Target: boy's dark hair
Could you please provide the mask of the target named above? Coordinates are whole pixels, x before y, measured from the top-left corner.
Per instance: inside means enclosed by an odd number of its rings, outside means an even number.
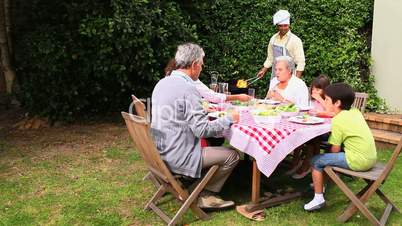
[[[326,87],[324,90],[325,95],[326,95],[332,99],[332,103],[334,103],[339,100],[340,100],[341,104],[340,108],[343,110],[349,110],[354,101],[355,97],[355,93],[352,88],[352,87],[347,84],[343,83],[335,83]]]
[[[315,78],[312,82],[310,88],[310,95],[311,97],[313,87],[318,88],[323,90],[330,84],[330,80],[327,75],[323,74],[321,74]],[[321,97],[324,98],[324,96]]]

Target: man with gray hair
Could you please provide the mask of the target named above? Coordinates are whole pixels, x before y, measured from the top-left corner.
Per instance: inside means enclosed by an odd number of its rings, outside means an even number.
[[[275,77],[271,80],[269,90],[266,97],[272,99],[280,101],[286,103],[292,103],[300,107],[306,107],[309,105],[308,102],[309,97],[308,94],[308,89],[304,81],[297,77],[293,75],[295,68],[294,62],[291,57],[287,56],[281,56],[276,58],[275,63]]]
[[[208,183],[199,198],[198,205],[202,208],[224,208],[235,205],[233,201],[225,201],[214,194],[219,192],[239,160],[239,156],[236,151],[223,147],[211,147],[201,148],[200,142],[200,138],[205,137],[212,137],[220,135],[225,129],[229,129],[232,123],[236,123],[239,119],[239,115],[237,111],[233,111],[226,116],[213,121],[208,120],[207,114],[204,110],[201,103],[201,97],[194,85],[194,81],[198,80],[203,64],[203,58],[205,54],[201,47],[192,43],[187,43],[178,46],[175,57],[177,69],[172,71],[170,75],[160,80],[155,87],[152,94],[152,116],[151,130],[157,147],[163,159],[173,173],[179,174],[195,178],[200,178],[203,169],[207,169],[213,165],[220,165],[219,169]]]

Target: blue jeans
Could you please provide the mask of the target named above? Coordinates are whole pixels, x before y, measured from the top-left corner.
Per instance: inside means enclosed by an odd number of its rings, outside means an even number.
[[[344,152],[339,152],[337,153],[329,153],[321,154],[314,156],[311,160],[311,164],[314,169],[319,171],[322,172],[325,167],[328,166],[335,166],[347,169],[351,168],[348,166]]]

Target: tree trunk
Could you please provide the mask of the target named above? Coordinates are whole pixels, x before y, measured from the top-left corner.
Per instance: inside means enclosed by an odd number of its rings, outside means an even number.
[[[0,95],[3,94],[7,93],[6,92],[6,85],[4,75],[5,74],[1,71],[3,70],[0,70]],[[1,65],[0,67],[1,68]]]
[[[4,74],[6,83],[6,90],[8,94],[12,93],[13,84],[16,77],[15,71],[14,70],[11,65],[10,55],[9,50],[8,42],[8,38],[6,26],[5,11],[5,0],[0,0],[0,46],[1,62],[2,70]]]
[[[4,0],[5,18],[6,30],[8,46],[9,52],[9,56],[11,57],[10,61],[12,65],[14,62],[14,58],[13,47],[12,36],[11,13],[11,9],[10,0]]]

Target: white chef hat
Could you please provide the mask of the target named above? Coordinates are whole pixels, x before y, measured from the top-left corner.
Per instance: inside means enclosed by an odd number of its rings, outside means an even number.
[[[276,12],[273,17],[273,24],[276,25],[290,24],[290,13],[286,10],[280,10]]]

